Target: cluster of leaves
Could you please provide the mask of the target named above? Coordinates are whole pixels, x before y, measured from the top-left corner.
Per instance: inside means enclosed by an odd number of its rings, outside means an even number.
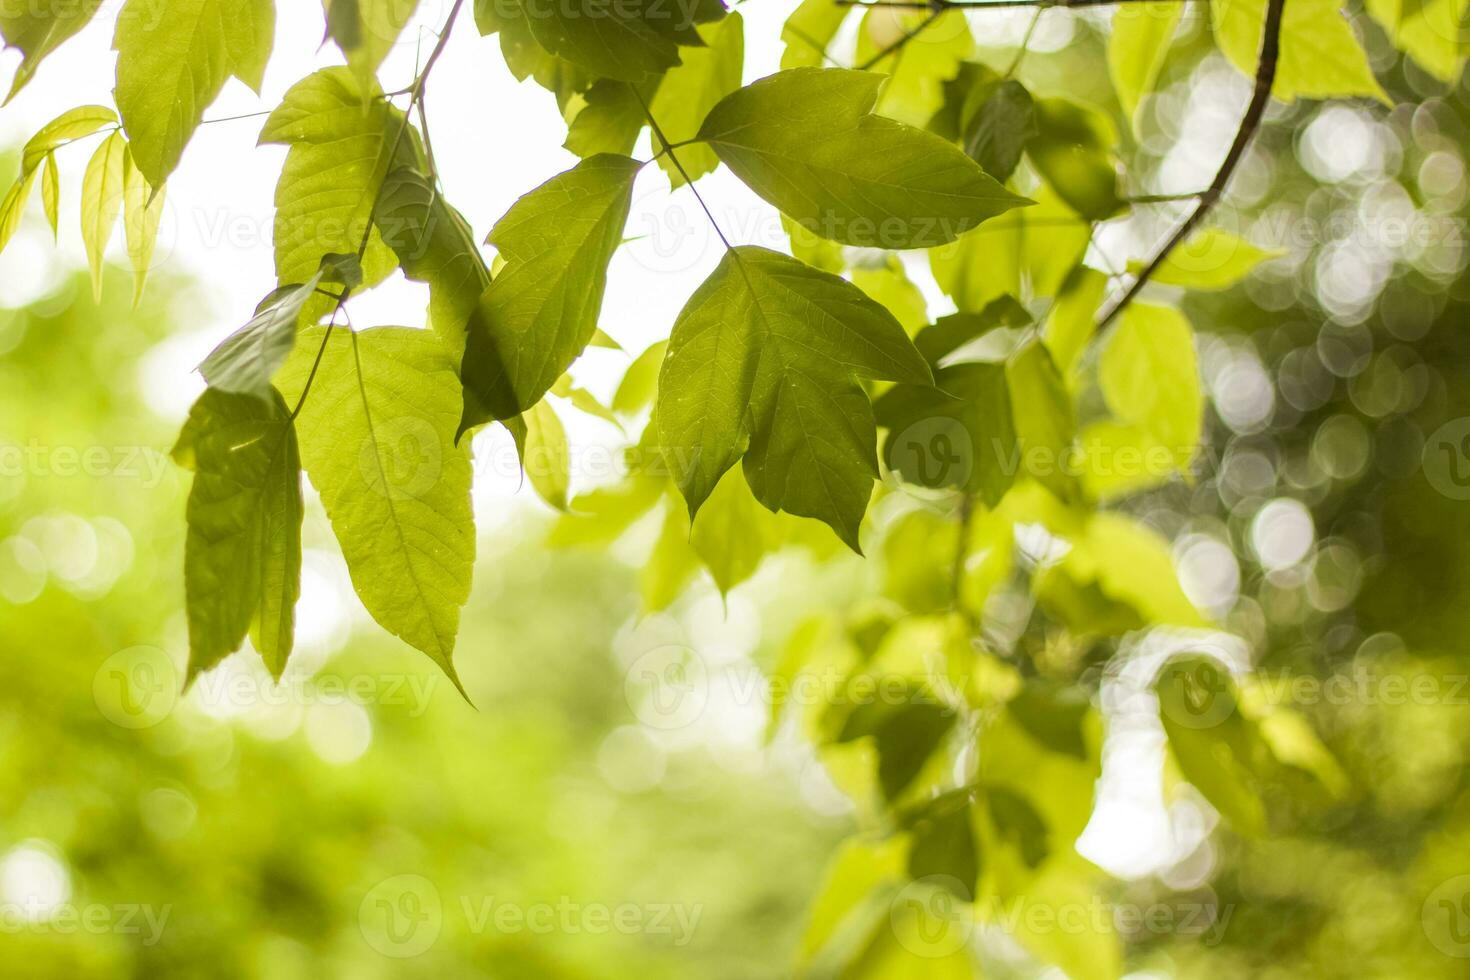
[[[1169,305],[1108,305],[1114,270],[1091,249],[1095,227],[1139,207],[1122,169],[1126,129],[1165,68],[1183,6],[1171,0],[1120,4],[1106,46],[1118,113],[1066,95],[1034,93],[1016,73],[980,63],[964,3],[914,10],[874,3],[856,26],[855,68],[828,67],[855,11],[837,0],[805,0],[786,23],[781,71],[744,85],[744,19],[719,3],[477,0],[472,13],[482,35],[496,35],[509,68],[553,93],[580,163],[524,195],[492,228],[493,265],[440,189],[421,106],[443,39],[404,92],[384,93],[375,73],[418,5],[410,0],[329,0],[325,30],[347,61],[298,81],[265,121],[260,140],[289,147],[276,192],[276,288],[200,368],[210,387],[193,408],[174,455],[193,471],[186,564],[192,678],[250,641],[278,677],[290,657],[301,566],[302,471],[320,493],[363,605],[382,626],[429,656],[454,679],[453,651],[475,557],[468,433],[495,422],[550,465],[529,470],[535,489],[565,514],[554,543],[607,544],[659,507],[662,525],[644,573],[644,608],[667,607],[703,566],[728,591],[781,547],[861,551],[874,493],[937,503],[903,508],[884,538],[885,603],[811,621],[790,644],[776,681],[837,673],[845,690],[882,689],[884,699],[837,698],[792,711],[843,789],[872,812],[867,831],[837,859],[802,956],[811,971],[874,976],[914,955],[970,976],[966,950],[933,947],[930,894],[983,898],[1087,902],[1101,876],[1075,853],[1098,773],[1102,722],[1072,681],[1145,627],[1209,628],[1176,581],[1163,537],[1110,504],[1190,473],[1205,425],[1192,324]],[[83,220],[94,271],[121,207],[136,268],[145,271],[162,188],[228,77],[259,86],[274,32],[270,0],[163,0],[163,17],[145,20],[134,0],[119,13],[117,113],[92,106],[70,112],[35,136],[0,217],[2,245],[39,170],[49,215],[59,194],[52,154],[70,141],[106,131],[83,188]],[[635,359],[610,406],[572,384],[568,371],[589,346],[612,343],[597,327],[611,259],[623,241],[644,128],[672,188],[695,183],[722,164],[783,216],[792,254],[732,242],[659,343]],[[1308,777],[1329,794],[1335,782],[1316,742],[1284,713],[1261,709],[1210,661],[1184,660],[1161,670],[1157,688],[1176,771],[1245,834],[1281,825],[1277,789]],[[1223,56],[1279,99],[1384,96],[1351,27],[1331,0],[1211,0],[1210,29]],[[643,424],[624,480],[568,502],[566,434],[549,397],[629,427]],[[1270,253],[1208,226],[1160,261],[1128,264],[1161,285],[1212,290],[1233,286]],[[344,302],[399,272],[430,287],[429,329],[339,327]],[[1465,54],[1436,28],[1441,7],[1370,4],[1370,12],[1427,71],[1455,78]],[[52,12],[0,20],[5,39],[26,54],[15,88],[99,6],[55,3]],[[1048,930],[1020,937],[1033,954],[1081,977],[1117,974],[1117,938],[1105,931],[1080,938]],[[918,250],[957,312],[933,322],[896,253]],[[1016,635],[981,619],[991,597],[1019,582],[1037,615]],[[1281,19],[1280,50],[1263,76],[1258,62],[1273,8]],[[909,882],[921,890],[907,926],[889,913]]]

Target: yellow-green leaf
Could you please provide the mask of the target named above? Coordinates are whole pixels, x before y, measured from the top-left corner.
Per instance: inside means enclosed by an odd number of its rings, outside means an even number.
[[[1230,233],[1215,229],[1205,229],[1198,232],[1172,251],[1152,276],[1153,280],[1162,283],[1203,290],[1221,290],[1239,283],[1261,262],[1283,254],[1280,250],[1265,250]],[[1137,274],[1145,265],[1139,261],[1129,261],[1129,271]]]
[[[161,186],[154,190],[134,162],[131,144],[125,154],[124,185],[125,208],[123,217],[126,245],[134,276],[133,303],[135,307],[141,299],[151,265],[165,201],[165,189]]]
[[[1112,19],[1108,45],[1108,62],[1115,90],[1126,118],[1136,123],[1136,112],[1142,97],[1152,91],[1162,68],[1185,5],[1171,0],[1160,2],[1126,3],[1116,7]]]
[[[1373,97],[1388,105],[1389,98],[1377,81],[1356,34],[1336,0],[1287,0],[1283,13],[1280,50],[1272,95],[1285,102],[1298,98],[1321,99],[1357,96]],[[1211,0],[1212,21],[1217,45],[1233,65],[1248,77],[1255,78],[1264,30],[1264,19],[1268,0]]]
[[[47,154],[42,173],[42,194],[43,206],[48,222],[52,228],[54,240],[59,236],[59,217],[60,195],[59,171],[53,154]]]
[[[105,252],[124,201],[124,178],[127,143],[119,131],[108,136],[90,160],[84,175],[81,200],[81,219],[82,235],[90,265],[94,297],[100,301]]]
[[[739,12],[733,12],[718,22],[701,27],[699,33],[708,46],[684,50],[681,64],[667,73],[651,103],[651,113],[668,140],[678,143],[693,139],[709,111],[723,98],[740,87],[744,62],[744,39],[743,20]],[[692,144],[673,151],[691,181],[717,169],[719,159],[713,150],[703,144]],[[670,153],[657,159],[675,189],[685,182]]]

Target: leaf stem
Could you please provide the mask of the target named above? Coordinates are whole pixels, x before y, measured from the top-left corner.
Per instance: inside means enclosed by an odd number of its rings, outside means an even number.
[[[1189,215],[1174,231],[1125,292],[1098,321],[1098,330],[1104,329],[1131,303],[1175,249],[1187,239],[1222,196],[1259,127],[1269,100],[1277,69],[1280,51],[1280,38],[1285,0],[1268,0],[1264,21],[1263,34],[1253,93],[1233,142],[1211,184],[1199,197],[1197,205]]]
[[[716,233],[728,251],[733,249],[693,181],[673,150],[677,146],[700,141],[690,140],[675,144],[669,141],[656,121],[646,100],[634,85],[633,91],[643,109],[654,136],[663,147],[655,157],[666,152],[686,184],[693,193]]]

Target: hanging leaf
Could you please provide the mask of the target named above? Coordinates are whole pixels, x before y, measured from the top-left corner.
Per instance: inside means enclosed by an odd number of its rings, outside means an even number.
[[[120,132],[113,132],[99,147],[90,160],[84,175],[81,204],[82,235],[90,266],[94,298],[100,302],[105,252],[124,201],[124,188],[126,141]]]
[[[454,360],[432,331],[384,326],[355,333],[336,327],[297,422],[305,468],[321,499],[343,553],[355,588],[366,609],[382,627],[432,658],[459,687],[452,660],[461,609],[469,594],[476,538],[470,502],[471,465],[464,449],[454,446],[454,432],[462,410]],[[299,400],[327,328],[310,328],[281,372],[277,383],[292,404]]]
[[[1167,449],[1178,470],[1186,471],[1201,441],[1203,402],[1192,329],[1182,314],[1166,308],[1132,304],[1125,310],[1118,326],[1108,338],[1099,362],[1098,383],[1109,409],[1117,419],[1139,428],[1158,445]]]
[[[35,171],[20,175],[0,202],[0,252],[4,249],[19,228],[25,207],[35,182]]]
[[[125,153],[124,176],[124,212],[123,221],[128,255],[134,274],[133,304],[135,308],[140,302],[151,266],[165,201],[164,188],[153,189],[136,165],[130,144]]]
[[[851,284],[775,252],[749,246],[732,249],[685,306],[675,323],[660,380],[656,413],[665,459],[694,515],[727,470],[743,456],[748,484],[764,507],[824,521],[854,550],[858,550],[858,531],[877,473],[873,413],[859,378],[930,383],[930,371],[894,318]]]
[[[350,67],[365,83],[371,80],[417,10],[420,0],[323,0],[327,26],[327,34],[342,50]]]
[[[276,214],[273,229],[277,278],[283,284],[305,282],[318,272],[326,255],[357,255],[366,235],[368,239],[361,266],[364,285],[381,283],[396,265],[396,258],[369,222],[373,204],[392,165],[420,168],[422,164],[416,141],[411,135],[398,139],[405,126],[402,113],[382,99],[374,83],[364,88],[349,69],[337,67],[319,71],[294,84],[263,126],[260,143],[290,146],[275,192]],[[308,313],[314,318],[330,309],[332,301],[322,297],[308,305]]]
[[[42,172],[42,197],[44,211],[48,222],[53,232],[53,240],[59,239],[59,218],[60,194],[59,171],[53,154],[47,154]],[[1,250],[4,243],[0,243]]]
[[[551,405],[544,399],[530,408],[522,417],[526,432],[521,442],[521,460],[528,479],[544,501],[558,510],[566,511],[570,479],[570,456],[565,429]]]
[[[827,59],[826,54],[852,7],[832,0],[803,0],[784,23],[780,37],[784,47],[780,62],[780,69],[802,67],[821,67]]]
[[[438,192],[430,178],[410,168],[399,168],[389,175],[383,185],[375,220],[380,237],[395,253],[407,277],[430,285],[430,322],[449,350],[462,351],[466,324],[492,278],[467,222]]]
[[[990,86],[975,112],[965,139],[965,152],[987,172],[999,180],[1007,180],[1014,172],[1028,143],[1038,133],[1034,101],[1022,83],[1007,79]]]
[[[119,14],[113,45],[118,54],[116,100],[138,167],[152,187],[161,186],[179,163],[185,147],[205,114],[232,75],[259,92],[274,40],[275,10],[272,0],[128,0]]]
[[[1035,104],[1037,132],[1026,144],[1027,154],[1050,186],[1077,214],[1091,221],[1101,221],[1122,213],[1128,207],[1119,195],[1117,167],[1112,154],[1118,140],[1111,121],[1097,110],[1063,98],[1038,99]]]
[[[643,105],[633,84],[609,79],[600,79],[581,98],[581,106],[571,120],[564,148],[584,159],[603,152],[627,156],[632,153],[640,133],[647,122]]]
[[[945,244],[986,219],[1030,202],[1003,188],[956,147],[931,133],[872,114],[883,79],[874,73],[836,69],[797,68],[774,74],[727,96],[709,113],[698,135],[755,192],[815,234],[845,244],[891,248],[919,248]]]
[[[1005,373],[1022,461],[1027,473],[1064,499],[1074,496],[1075,482],[1068,467],[1076,430],[1076,417],[1072,399],[1047,349],[1033,338],[1018,348],[1006,362]]]
[[[221,343],[199,366],[199,371],[211,387],[232,392],[269,398],[275,376],[295,348],[297,328],[303,309],[320,282],[320,274],[303,284],[284,287],[272,293],[258,307],[254,318]]]
[[[683,52],[683,64],[669,71],[652,100],[650,110],[665,136],[676,144],[697,137],[702,121],[719,101],[740,87],[745,56],[743,20],[737,11],[719,21],[701,28],[700,35],[708,46]],[[691,181],[717,169],[719,159],[709,146],[694,144],[677,150],[677,158]],[[657,159],[675,189],[683,185],[684,179],[671,154],[665,153]]]
[[[1143,96],[1152,92],[1163,67],[1171,42],[1184,11],[1184,3],[1167,2],[1147,2],[1118,5],[1113,14],[1107,49],[1109,70],[1125,119],[1137,125],[1137,111]]]
[[[655,0],[628,0],[614,5],[597,0],[522,0],[525,20],[535,41],[544,49],[594,75],[638,83],[680,64],[679,45],[701,45],[696,22],[688,17],[687,8]],[[708,12],[717,5],[700,4],[696,12]]]
[[[1467,0],[1418,0],[1412,3],[1401,0],[1367,0],[1365,6],[1370,15],[1387,31],[1393,44],[1410,56],[1419,65],[1436,78],[1448,84],[1457,82],[1463,71],[1468,52],[1462,40],[1461,27],[1470,4]]]
[[[102,5],[103,0],[28,0],[24,3],[0,6],[0,31],[6,46],[19,49],[23,56],[5,100],[7,105],[30,81],[46,56],[85,27]]]
[[[280,679],[294,644],[294,608],[300,593],[302,504],[300,459],[295,431],[281,395],[272,389],[265,399],[209,389],[196,401],[173,452],[176,462],[196,472],[188,501],[185,558],[186,606],[190,637],[189,680],[209,669],[240,647],[248,631],[273,677]]]
[[[485,292],[470,322],[463,364],[465,406],[459,434],[488,420],[515,417],[533,406],[581,353],[594,336],[611,256],[621,242],[631,203],[632,185],[641,164],[626,157],[599,155],[556,177],[518,200],[491,232],[490,237],[506,264]]]

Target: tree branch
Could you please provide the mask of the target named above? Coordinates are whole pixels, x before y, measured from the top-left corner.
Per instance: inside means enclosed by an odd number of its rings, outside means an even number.
[[[1135,298],[1172,253],[1199,225],[1222,196],[1259,127],[1268,103],[1276,74],[1280,51],[1280,34],[1285,0],[1268,0],[1260,52],[1253,93],[1234,140],[1210,186],[1201,194],[1193,211],[1177,228],[1123,295],[1098,321],[1098,330],[1106,328]]]

